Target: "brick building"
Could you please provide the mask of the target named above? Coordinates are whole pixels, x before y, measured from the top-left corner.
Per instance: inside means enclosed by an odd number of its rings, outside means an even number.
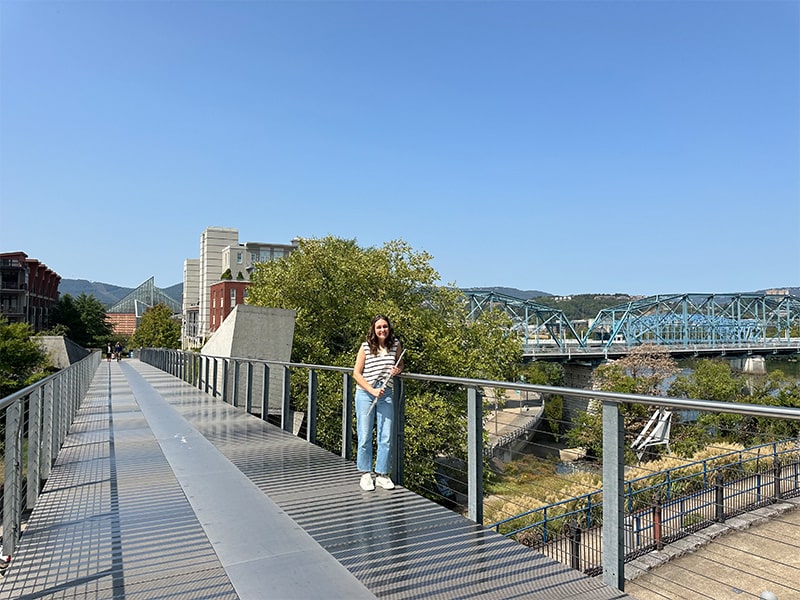
[[[42,331],[50,326],[50,315],[59,298],[58,288],[62,278],[38,260],[29,258],[25,252],[0,253],[0,312],[10,323],[27,322],[36,331]]]
[[[211,298],[210,317],[209,328],[212,333],[216,331],[224,320],[232,311],[235,306],[239,304],[244,304],[247,293],[247,287],[251,284],[247,281],[242,281],[222,280],[211,285],[210,290]]]

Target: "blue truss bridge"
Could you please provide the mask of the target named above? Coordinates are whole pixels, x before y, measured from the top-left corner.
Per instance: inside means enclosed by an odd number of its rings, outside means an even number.
[[[511,329],[523,338],[525,357],[538,359],[603,358],[625,355],[633,348],[645,344],[654,344],[665,347],[675,356],[735,354],[792,354],[800,351],[800,298],[788,295],[752,294],[696,294],[692,293],[657,295],[638,299],[602,310],[592,319],[580,322],[571,322],[560,309],[498,293],[465,291],[470,307],[470,316],[475,319],[485,310],[502,310],[512,321]]]

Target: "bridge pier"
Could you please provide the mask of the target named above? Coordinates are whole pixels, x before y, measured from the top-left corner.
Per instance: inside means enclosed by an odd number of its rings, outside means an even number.
[[[592,374],[597,365],[590,363],[583,363],[570,362],[563,364],[564,372],[564,386],[573,388],[584,389],[591,389]],[[585,398],[571,397],[565,396],[563,400],[563,406],[562,419],[566,422],[572,422],[577,416],[578,412],[585,412],[588,408],[589,400]]]
[[[731,367],[746,374],[762,375],[766,374],[766,361],[764,356],[743,356],[741,357],[735,357],[730,359]]]

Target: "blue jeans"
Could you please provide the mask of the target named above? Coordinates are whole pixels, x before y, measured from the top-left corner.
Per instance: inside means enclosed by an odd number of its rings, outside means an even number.
[[[388,474],[390,470],[390,462],[391,440],[393,413],[393,401],[392,390],[387,388],[382,396],[378,399],[376,407],[370,412],[370,408],[375,397],[359,387],[356,391],[355,399],[357,420],[357,469],[362,472],[372,472],[373,442],[372,430],[377,414],[377,459],[375,465],[375,472],[384,475]]]

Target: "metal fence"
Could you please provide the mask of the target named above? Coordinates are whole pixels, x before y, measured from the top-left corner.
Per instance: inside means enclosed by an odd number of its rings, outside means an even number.
[[[0,505],[2,525],[2,550],[8,554],[14,550],[19,540],[25,516],[33,507],[67,434],[76,412],[87,391],[101,359],[100,352],[94,352],[78,362],[68,367],[0,400],[0,422],[4,431],[0,432],[4,469]]]
[[[463,457],[436,457],[435,483],[408,488],[453,506],[472,520],[483,525],[484,476],[483,403],[482,391],[489,387],[598,401],[602,407],[603,433],[602,491],[586,495],[582,505],[574,499],[564,502],[574,507],[560,513],[575,522],[558,528],[551,538],[544,527],[535,543],[539,548],[549,544],[548,553],[569,565],[591,573],[602,572],[605,583],[624,590],[624,563],[627,555],[665,541],[684,529],[702,525],[711,506],[718,516],[717,495],[711,502],[708,488],[691,497],[673,498],[668,493],[677,483],[672,476],[663,491],[662,516],[658,526],[652,515],[655,506],[648,506],[649,518],[625,509],[632,498],[626,495],[623,421],[617,405],[625,402],[690,411],[706,411],[800,420],[800,410],[792,408],[648,396],[434,375],[404,374],[398,380],[392,474],[398,483],[404,484],[405,428],[405,397],[417,391],[414,386],[444,386],[464,407],[464,423],[440,423],[446,427],[458,427],[464,432]],[[312,443],[321,443],[317,436],[321,403],[319,379],[324,376],[338,378],[336,397],[341,436],[336,449],[344,458],[353,458],[354,384],[351,368],[201,355],[175,350],[153,349],[143,350],[140,358],[215,396],[275,422],[288,431],[301,432]],[[773,498],[777,489],[797,488],[796,463],[786,463],[776,481],[774,467],[739,479],[730,477],[725,484],[723,514],[733,514],[753,504],[740,500],[745,496]],[[304,426],[298,428],[297,414],[302,412]],[[279,398],[273,398],[276,380]],[[292,385],[300,378],[302,386]],[[685,505],[675,508],[674,501]],[[759,464],[767,463],[761,456]]]
[[[624,560],[628,561],[712,525],[749,511],[789,498],[800,496],[800,447],[797,440],[788,440],[720,454],[712,458],[691,462],[650,475],[625,481]],[[593,576],[602,572],[602,514],[603,492],[599,490],[522,513],[487,526],[560,561]]]
[[[463,451],[459,457],[436,456],[435,478],[410,489],[450,505],[477,523],[483,524],[484,470],[483,390],[490,388],[591,399],[601,402],[603,422],[603,491],[587,494],[582,506],[574,502],[567,512],[574,517],[569,525],[543,533],[537,544],[570,566],[589,572],[602,572],[605,583],[624,590],[624,560],[631,551],[640,551],[720,516],[716,470],[702,468],[705,486],[688,494],[676,494],[681,478],[670,473],[660,485],[661,502],[631,511],[643,501],[630,499],[631,482],[625,483],[622,420],[617,407],[623,401],[682,410],[710,411],[800,420],[800,409],[657,397],[433,375],[403,374],[396,383],[396,410],[392,475],[400,485],[405,481],[404,472],[414,467],[406,454],[405,400],[433,387],[447,392],[463,408],[462,423],[435,423],[431,426],[455,428],[462,437]],[[354,384],[352,368],[213,356],[166,349],[144,349],[139,358],[208,393],[351,459],[354,455]],[[65,370],[0,401],[5,421],[3,522],[6,553],[17,544],[25,511],[32,507],[101,359],[97,352]],[[762,454],[755,459],[758,468],[749,468],[749,457],[743,456],[740,469],[730,468],[722,490],[722,517],[747,509],[751,497],[769,503],[778,493],[785,496],[798,488],[798,466],[785,453],[780,455],[779,468]],[[339,428],[334,441],[321,430],[321,422],[330,430],[330,420]]]

